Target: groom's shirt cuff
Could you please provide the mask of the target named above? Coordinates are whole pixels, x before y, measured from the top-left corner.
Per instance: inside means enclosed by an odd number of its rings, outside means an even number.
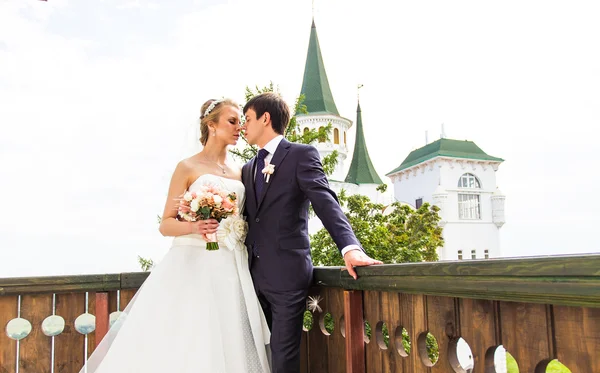
[[[347,252],[354,250],[361,250],[361,248],[357,245],[349,245],[342,249],[341,253],[343,257]]]

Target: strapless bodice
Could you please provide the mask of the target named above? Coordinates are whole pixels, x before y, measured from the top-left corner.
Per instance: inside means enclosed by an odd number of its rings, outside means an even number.
[[[243,208],[245,199],[245,189],[243,184],[241,181],[220,176],[212,174],[203,174],[196,179],[190,186],[187,191],[194,192],[200,190],[200,187],[208,185],[211,185],[221,189],[236,193],[238,198],[237,203],[240,214],[243,212]]]

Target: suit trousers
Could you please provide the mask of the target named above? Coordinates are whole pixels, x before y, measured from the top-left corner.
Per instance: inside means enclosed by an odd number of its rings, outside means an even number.
[[[253,257],[251,271],[254,282],[254,286],[271,332],[271,339],[272,373],[300,373],[300,347],[302,334],[303,316],[306,309],[306,300],[309,289],[288,290],[282,291],[273,289],[271,285],[265,282],[261,274],[265,269],[260,267],[265,264],[259,258]]]

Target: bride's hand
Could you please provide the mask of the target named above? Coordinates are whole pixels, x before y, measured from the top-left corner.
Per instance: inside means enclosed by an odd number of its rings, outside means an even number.
[[[194,222],[190,222],[192,229],[192,233],[202,235],[216,233],[218,228],[219,224],[217,220],[211,219],[201,220]]]

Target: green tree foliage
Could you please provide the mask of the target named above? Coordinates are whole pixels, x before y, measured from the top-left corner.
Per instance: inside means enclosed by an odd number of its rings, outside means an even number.
[[[435,338],[431,333],[427,333],[426,340],[426,348],[428,356],[432,364],[434,364],[438,361],[439,357],[439,346],[436,339]]]
[[[152,259],[147,259],[142,257],[138,255],[138,262],[143,272],[149,271],[153,268],[155,264]]]
[[[437,248],[443,246],[442,229],[438,224],[440,218],[437,206],[426,203],[416,210],[407,205],[396,202],[387,207],[373,202],[366,196],[358,195],[347,197],[343,190],[338,197],[342,205],[346,210],[346,215],[358,239],[369,256],[381,260],[386,264],[409,262],[434,261],[438,259]],[[313,264],[325,266],[343,266],[344,262],[337,248],[328,232],[323,228],[311,237]]]

